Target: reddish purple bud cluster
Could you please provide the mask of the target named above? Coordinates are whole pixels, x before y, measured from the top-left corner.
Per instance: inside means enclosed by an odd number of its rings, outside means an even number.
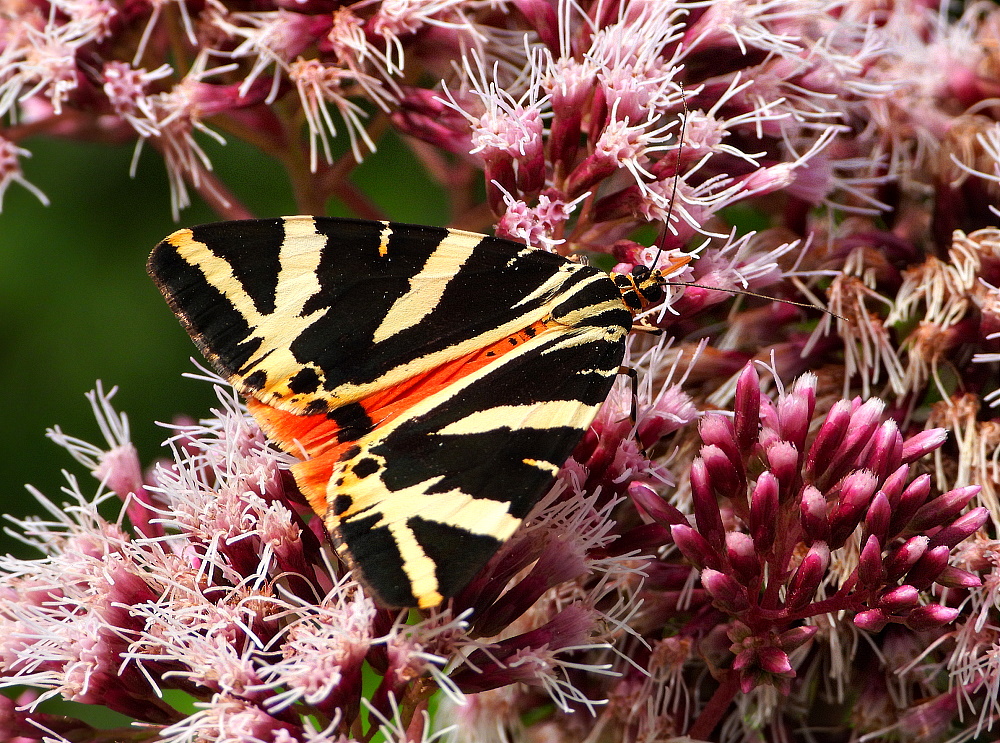
[[[963,513],[980,486],[967,486],[933,496],[929,474],[910,479],[910,464],[943,444],[947,433],[942,429],[927,430],[904,440],[894,420],[880,421],[884,405],[878,399],[841,401],[832,406],[814,435],[809,435],[816,402],[814,377],[805,376],[774,402],[761,394],[759,376],[751,363],[738,378],[734,418],[709,413],[699,426],[703,445],[689,472],[694,526],[676,522],[678,515],[637,490],[637,503],[648,514],[670,526],[674,543],[701,573],[701,582],[716,608],[733,618],[734,664],[744,690],[765,682],[785,687],[791,671],[780,638],[818,614],[843,611],[854,615],[857,626],[876,632],[892,622],[922,631],[953,622],[958,610],[927,601],[932,584],[971,587],[980,585],[976,575],[948,565],[949,551],[985,524],[989,514],[983,506]],[[854,545],[861,548],[857,558],[850,557]],[[837,571],[831,571],[831,560],[839,562]],[[849,571],[843,564],[857,562]]]

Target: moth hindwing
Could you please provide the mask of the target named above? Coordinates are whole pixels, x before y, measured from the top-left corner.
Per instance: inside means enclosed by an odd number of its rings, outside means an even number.
[[[297,483],[345,556],[382,605],[431,607],[459,592],[494,554],[548,488],[608,394],[621,363],[634,312],[654,299],[661,281],[658,272],[615,276],[511,241],[463,231],[384,222],[299,216],[209,224],[176,232],[153,249],[147,269],[204,356],[248,399],[248,408],[276,446],[305,458],[291,468]]]

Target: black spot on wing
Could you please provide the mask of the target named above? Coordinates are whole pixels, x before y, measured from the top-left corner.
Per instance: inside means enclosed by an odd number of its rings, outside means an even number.
[[[419,517],[412,517],[407,523],[426,555],[434,561],[439,585],[438,591],[446,598],[453,596],[465,587],[499,548],[502,543],[492,537],[475,534],[459,528]]]
[[[358,403],[351,403],[329,411],[326,416],[335,422],[339,428],[336,439],[341,443],[356,441],[373,430],[373,423],[362,405]]]
[[[334,514],[338,516],[346,511],[352,505],[353,501],[349,496],[341,494],[336,496],[332,504],[331,509]]]
[[[243,378],[242,383],[243,387],[250,391],[263,389],[267,381],[267,375],[265,371],[258,369]]]
[[[378,471],[380,466],[377,460],[367,457],[361,459],[354,465],[353,470],[354,475],[359,479],[363,479],[373,474]]]
[[[337,535],[347,547],[354,565],[359,569],[362,579],[381,605],[391,607],[415,606],[418,602],[412,592],[409,580],[402,568],[402,557],[388,527],[373,527],[381,518],[380,514],[340,522],[336,529]]]
[[[315,370],[310,367],[304,367],[297,372],[289,381],[288,385],[290,390],[296,394],[302,394],[315,392],[319,388],[321,380]]]

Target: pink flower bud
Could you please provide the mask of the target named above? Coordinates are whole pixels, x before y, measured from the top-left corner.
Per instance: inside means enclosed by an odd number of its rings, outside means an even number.
[[[828,517],[828,505],[825,498],[821,492],[812,485],[804,487],[800,503],[800,519],[803,529],[810,541],[829,541],[830,527]]]
[[[888,541],[887,534],[892,515],[890,502],[883,492],[879,490],[872,500],[864,519],[865,529],[866,534],[876,536],[880,542],[884,543]]]
[[[738,502],[745,497],[745,481],[732,462],[722,449],[714,445],[706,445],[701,448],[700,456],[705,465],[714,492],[718,495]],[[738,460],[741,464],[743,460]]]
[[[759,578],[762,569],[761,560],[756,551],[754,543],[750,536],[741,532],[729,532],[726,536],[726,549],[727,559],[740,580],[747,585]]]
[[[753,363],[748,363],[739,377],[737,383],[734,406],[735,415],[734,420],[734,432],[737,446],[744,456],[748,455],[756,442],[760,425],[759,417],[761,397],[759,376]]]
[[[926,552],[930,539],[922,534],[911,538],[891,552],[883,562],[886,568],[886,581],[893,582],[899,579],[909,571]]]
[[[743,460],[736,437],[733,421],[723,416],[716,414],[706,414],[699,423],[699,434],[704,444],[718,446],[734,464]]]
[[[904,464],[913,462],[940,447],[948,438],[948,430],[943,428],[927,429],[909,438],[904,442],[901,456]]]
[[[811,640],[817,633],[819,629],[816,625],[804,625],[784,631],[779,637],[779,647],[786,652],[792,652]]]
[[[912,585],[902,585],[883,594],[877,601],[878,607],[890,614],[898,614],[917,605],[919,601],[919,593]]]
[[[942,546],[929,548],[920,558],[914,566],[906,575],[905,581],[920,590],[928,588],[936,579],[946,567],[950,553],[949,548]]]
[[[720,551],[724,548],[725,531],[720,511],[704,460],[699,457],[694,460],[690,469],[690,478],[692,490],[692,504],[698,529],[701,534],[715,550]]]
[[[750,503],[749,524],[751,535],[760,553],[765,553],[770,549],[774,542],[779,510],[778,487],[778,482],[772,473],[765,471],[760,476],[755,484]]]
[[[859,559],[858,571],[859,585],[865,589],[879,588],[884,584],[885,574],[882,557],[882,547],[878,539],[874,536],[869,536],[861,552]]]
[[[692,528],[684,525],[675,525],[670,528],[672,539],[681,552],[694,566],[700,570],[706,567],[711,567],[722,570],[723,564],[719,554],[699,533]]]
[[[715,605],[724,611],[735,614],[748,608],[749,604],[745,589],[736,579],[721,572],[707,568],[701,571],[701,583],[712,597]]]
[[[760,648],[757,654],[758,662],[762,670],[768,673],[781,676],[790,675],[794,676],[794,672],[792,668],[787,655],[784,651],[777,647],[769,647],[765,646]]]
[[[964,589],[977,588],[983,585],[982,579],[977,575],[968,571],[948,565],[935,580],[936,583],[947,588],[957,588]]]
[[[815,390],[816,376],[808,374],[799,378],[790,392],[779,399],[777,405],[777,410],[780,432],[783,439],[794,444],[798,451],[805,451],[805,442],[815,406]]]
[[[800,478],[799,452],[791,442],[778,441],[768,447],[765,454],[769,469],[778,481],[779,485],[780,498],[783,500],[797,489]]]
[[[919,508],[906,525],[909,530],[915,532],[925,532],[929,529],[941,525],[957,516],[970,500],[980,492],[982,486],[976,485],[970,485],[949,491],[927,502]]]
[[[876,433],[871,446],[863,458],[863,466],[875,474],[879,479],[883,478],[900,467],[903,443],[896,421],[888,420],[881,425]]]
[[[839,502],[830,515],[831,534],[831,546],[838,549],[853,532],[869,507],[878,484],[876,477],[865,469],[850,473],[844,480],[842,484]]]
[[[841,441],[835,448],[826,450],[825,455],[822,450],[817,450],[816,469],[816,483],[819,488],[834,483],[846,474],[849,468],[855,465],[857,457],[869,444],[878,425],[878,421],[884,409],[884,403],[875,397],[860,405],[851,415],[849,423]],[[815,441],[812,449],[816,449]]]
[[[816,542],[810,548],[789,583],[786,600],[787,605],[792,608],[800,608],[804,606],[811,600],[825,575],[830,561],[830,550],[827,544],[822,542]]]
[[[930,547],[936,547],[942,545],[953,548],[973,534],[989,520],[989,510],[984,507],[978,507],[956,518],[950,525],[946,526],[933,535],[930,542]]]
[[[628,488],[628,493],[640,511],[658,523],[667,527],[678,524],[688,525],[687,517],[647,485],[639,482],[632,482]]]
[[[872,609],[859,612],[854,617],[854,624],[859,628],[873,633],[881,631],[889,622],[889,617],[882,609]]]
[[[880,490],[886,497],[893,509],[895,509],[909,478],[909,467],[906,465],[902,465],[889,475],[884,481]]]
[[[846,433],[851,420],[851,403],[846,400],[839,400],[832,406],[818,432],[809,450],[806,460],[806,469],[809,474],[816,474],[825,464],[840,445]]]
[[[957,618],[960,612],[955,608],[945,607],[938,604],[928,604],[914,609],[909,613],[904,623],[909,628],[916,631],[925,631],[939,628],[951,623]]]

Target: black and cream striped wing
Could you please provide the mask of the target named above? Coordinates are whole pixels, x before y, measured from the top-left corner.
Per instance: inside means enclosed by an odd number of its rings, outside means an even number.
[[[508,537],[550,485],[606,398],[621,362],[632,317],[615,282],[602,272],[516,243],[466,232],[396,224],[307,217],[220,223],[177,232],[155,248],[148,266],[162,292],[207,358],[249,398],[248,407],[271,439],[284,449],[306,455],[292,469],[296,482],[348,558],[383,605],[431,607],[460,591]]]
[[[352,402],[495,342],[540,319],[547,311],[546,302],[583,268],[560,257],[505,240],[457,230],[359,220],[300,216],[216,223],[178,231],[159,244],[151,254],[147,269],[205,356],[244,394],[296,414],[320,412]]]
[[[624,351],[625,327],[609,333],[606,328],[568,328],[563,326],[538,336],[493,363],[459,379],[442,391],[416,402],[406,416],[358,441],[329,483],[327,525],[360,569],[367,583],[384,604],[433,606],[462,589],[513,532],[537,500],[551,487],[558,471],[589,426],[615,379]]]

